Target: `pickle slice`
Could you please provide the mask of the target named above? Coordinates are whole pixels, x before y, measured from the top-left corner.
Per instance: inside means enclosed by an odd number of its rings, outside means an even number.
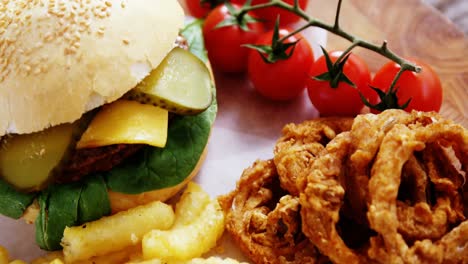
[[[77,125],[76,124],[65,124],[53,127],[40,132],[29,134],[5,136],[0,143],[0,177],[18,189],[25,191],[33,191],[40,190],[51,177],[55,169],[61,165],[65,161],[74,147],[76,140],[76,135]]]
[[[211,73],[205,64],[193,54],[183,49],[176,47],[170,52],[159,66],[155,69],[146,78],[127,94],[127,99],[135,100],[141,103],[155,105],[175,113],[184,115],[197,114],[207,109],[212,103],[213,97]]]

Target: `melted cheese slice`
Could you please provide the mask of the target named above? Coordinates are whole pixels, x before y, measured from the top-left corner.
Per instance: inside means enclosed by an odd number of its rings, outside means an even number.
[[[90,148],[99,147],[116,144],[145,144],[157,147],[164,147],[167,140],[168,118],[168,111],[152,105],[142,104],[134,101],[122,100],[117,101],[105,106],[95,116],[77,144],[77,148]]]

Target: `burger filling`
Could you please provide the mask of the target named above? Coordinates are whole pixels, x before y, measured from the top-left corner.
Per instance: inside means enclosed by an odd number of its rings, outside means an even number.
[[[71,124],[60,125],[34,134],[6,136],[1,142],[0,161],[0,175],[9,183],[18,189],[27,192],[40,190],[49,184],[51,180],[61,183],[65,182],[78,181],[83,177],[92,173],[108,171],[141,149],[145,145],[162,148],[166,146],[169,112],[181,115],[194,115],[203,112],[211,105],[213,96],[210,74],[204,63],[187,50],[187,43],[184,38],[178,37],[175,47],[155,70],[139,84],[121,99],[85,115],[79,120]]]

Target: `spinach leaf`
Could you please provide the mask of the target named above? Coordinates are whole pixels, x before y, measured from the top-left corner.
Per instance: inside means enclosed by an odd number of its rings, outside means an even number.
[[[38,199],[40,210],[39,215],[35,222],[36,230],[36,242],[42,249],[49,250],[58,250],[62,248],[60,244],[65,226],[73,226],[77,224],[78,212],[78,205],[82,188],[80,183],[71,183],[73,184],[52,185],[41,193]]]
[[[217,110],[217,105],[213,104],[207,110],[200,114],[195,116],[177,116],[172,120],[168,130],[168,138],[166,146],[163,148],[148,147],[123,164],[106,173],[106,179],[109,188],[115,191],[124,193],[135,194],[173,186],[181,182],[193,171],[201,156],[204,150],[208,140],[212,124],[215,118]]]
[[[189,44],[189,50],[198,57],[204,62],[207,62],[208,60],[207,54],[205,49],[204,40],[202,33],[203,20],[201,19],[196,19],[191,23],[185,26],[185,28],[180,32],[185,39],[186,39]]]
[[[101,176],[91,176],[87,181],[83,183],[79,203],[78,219],[78,223],[80,224],[95,220],[100,218],[111,213],[110,200],[107,191],[107,187],[104,180]]]
[[[20,192],[15,189],[9,184],[0,178],[0,214],[16,219],[20,218],[25,210],[33,201],[36,195],[35,193],[24,193]]]
[[[36,242],[42,249],[49,250],[57,250],[62,248],[60,244],[65,227],[75,226],[93,220],[98,219],[106,215],[110,214],[110,205],[106,186],[102,177],[95,175],[79,182],[59,185],[52,185],[41,193],[38,199],[40,207],[40,213],[35,223],[36,229]]]

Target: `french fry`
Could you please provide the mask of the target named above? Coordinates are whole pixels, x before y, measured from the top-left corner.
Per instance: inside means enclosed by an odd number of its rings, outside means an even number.
[[[142,243],[143,253],[144,260],[153,259],[163,259],[164,261],[187,260],[200,256],[215,246],[217,241],[224,231],[224,215],[216,199],[211,200],[208,194],[203,191],[200,186],[190,183],[176,206],[176,219],[173,227],[169,230],[154,230],[144,236]]]
[[[189,224],[193,222],[196,218],[200,216],[204,209],[210,202],[210,196],[198,185],[192,182],[190,182],[175,207],[175,216],[176,216],[173,228],[184,226]]]
[[[9,262],[9,264],[27,264],[27,263],[21,260],[16,260]]]
[[[5,247],[0,246],[0,264],[8,264],[9,262],[9,254]]]
[[[125,263],[134,259],[142,259],[141,247],[141,243],[135,246],[131,246],[119,251],[113,252],[109,254],[90,258],[90,259],[73,262],[73,264],[104,264]],[[56,264],[65,263],[64,256],[62,251],[55,251],[36,259],[31,262],[31,264]]]
[[[63,262],[64,260],[63,252],[61,251],[53,251],[55,252],[51,252],[46,255],[33,260],[31,263],[32,264],[48,264],[57,259],[58,259]]]
[[[154,202],[146,205],[141,206],[107,217],[102,218],[96,221],[87,223],[81,226],[68,228],[65,229],[62,241],[64,255],[66,263],[89,259],[92,257],[106,255],[112,252],[121,250],[133,245],[139,244],[143,236],[151,230],[156,229],[168,229],[174,224],[175,215],[171,206],[160,202]]]
[[[62,260],[60,259],[55,259],[48,264],[64,264]]]
[[[75,262],[74,264],[107,264],[122,263],[126,263],[137,256],[141,256],[141,243],[137,244],[139,245],[128,247],[122,250],[117,251],[106,255],[94,257],[90,259],[82,261]]]

